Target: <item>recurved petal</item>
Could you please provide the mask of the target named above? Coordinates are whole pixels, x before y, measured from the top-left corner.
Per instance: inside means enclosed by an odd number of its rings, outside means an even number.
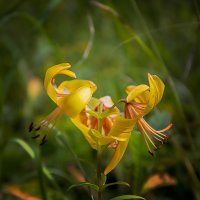
[[[130,133],[132,131],[135,124],[135,120],[131,119],[127,119],[123,117],[117,117],[114,122],[113,127],[112,126],[111,130],[108,135],[110,137],[115,136],[113,137],[118,137],[120,135],[124,133]]]
[[[148,74],[148,78],[150,87],[149,104],[149,107],[153,108],[158,104],[161,99],[162,98],[165,86],[161,79],[158,76],[154,75]]]
[[[123,133],[118,136],[111,136],[112,139],[119,141],[125,141],[129,138],[131,133]]]
[[[128,93],[127,99],[126,97],[127,102],[130,102],[136,98],[137,98],[147,91],[149,90],[149,86],[148,86],[144,84],[140,84],[142,85],[134,86],[128,86],[126,89],[126,90]]]
[[[129,140],[129,137],[127,140],[123,142],[119,142],[116,149],[115,148],[115,152],[110,162],[104,171],[104,175],[106,175],[116,167],[122,158],[124,154],[128,144]],[[129,136],[130,138],[130,135]]]
[[[57,103],[56,93],[55,86],[54,87],[53,82],[56,76],[60,74],[63,74],[70,77],[75,78],[77,78],[76,77],[75,73],[69,70],[67,70],[71,67],[69,63],[61,63],[63,64],[54,65],[54,66],[49,68],[46,73],[44,82],[44,86],[47,92],[47,93],[52,100],[56,103]]]
[[[130,85],[128,86],[127,86],[125,90],[127,94],[129,94],[131,90],[132,91],[136,86],[134,85]]]
[[[93,149],[97,149],[97,145],[96,143],[90,135],[89,133],[90,129],[85,125],[81,122],[80,115],[79,115],[75,118],[71,118],[71,120],[74,124],[83,134],[85,138],[91,146]]]
[[[126,119],[122,117],[118,117],[115,121],[113,126],[109,134],[109,136],[110,138],[118,140],[119,142],[116,149],[115,148],[115,152],[110,162],[106,168],[104,172],[105,175],[107,175],[110,171],[114,169],[120,161],[123,156],[128,144],[129,139],[131,134],[131,132],[135,124],[135,120],[130,119]]]
[[[58,86],[58,90],[64,93],[65,89],[66,90],[70,93],[71,93],[81,87],[86,86],[90,87],[93,92],[96,90],[96,86],[92,81],[86,80],[80,80],[74,79],[76,80],[64,81]]]
[[[111,129],[107,136],[105,136],[101,138],[99,138],[98,143],[99,141],[99,145],[107,145],[111,143],[115,140],[121,141],[125,141],[128,137],[132,131],[135,124],[135,120],[131,119],[126,119],[122,117],[117,117],[115,120]]]

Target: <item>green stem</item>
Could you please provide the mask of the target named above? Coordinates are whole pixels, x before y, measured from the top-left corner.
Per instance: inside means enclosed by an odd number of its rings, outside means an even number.
[[[84,177],[85,177],[86,181],[88,181],[86,175],[86,173],[83,167],[82,166],[81,162],[80,162],[78,157],[76,153],[74,151],[70,144],[66,135],[65,134],[61,134],[59,138],[60,140],[63,144],[68,150],[72,155],[76,163]],[[90,193],[91,199],[93,199],[93,195],[91,190],[88,186],[88,189]]]
[[[98,193],[97,200],[102,200],[102,181],[101,176],[102,178],[101,173],[101,158],[102,150],[100,145],[99,144],[97,151],[97,183],[99,188]],[[99,117],[98,122],[98,130],[102,135],[103,120],[105,119],[100,119]],[[102,111],[101,103],[98,108],[98,112],[101,113]]]
[[[109,108],[109,110],[111,110],[116,107],[119,103],[124,102],[122,103],[127,103],[126,99],[121,99],[119,100],[115,103],[114,103],[112,107]]]
[[[38,177],[40,189],[41,195],[43,200],[47,200],[46,189],[45,184],[43,171],[42,167],[42,163],[40,149],[38,151],[38,155],[36,159],[38,172]]]
[[[102,200],[102,187],[101,172],[101,149],[98,149],[97,154],[97,184],[99,188],[97,199],[98,200]]]

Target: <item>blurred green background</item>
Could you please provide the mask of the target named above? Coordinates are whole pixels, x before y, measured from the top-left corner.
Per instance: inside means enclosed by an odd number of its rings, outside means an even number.
[[[118,186],[110,187],[104,194],[104,200],[123,194],[134,194],[142,196],[149,200],[194,199],[200,199],[200,134],[199,130],[200,118],[200,94],[199,90],[200,68],[200,3],[196,0],[159,1],[131,0],[124,1],[116,0],[89,1],[73,0],[16,0],[10,1],[0,0],[0,144],[0,199],[4,200],[19,199],[33,199],[43,198],[56,200],[61,199],[91,199],[87,189],[76,188],[69,191],[66,189],[71,185],[85,179],[93,181],[95,177],[95,154],[82,135],[67,118],[63,117],[52,131],[51,136],[46,145],[40,147],[37,142],[31,139],[28,129],[30,122],[46,116],[56,107],[45,93],[43,86],[44,75],[47,68],[62,62],[68,62],[72,65],[72,69],[80,79],[90,79],[97,84],[98,89],[94,96],[99,98],[110,94],[114,102],[126,96],[124,88],[130,84],[136,84],[147,83],[147,73],[157,74],[162,78],[166,86],[164,97],[158,107],[145,118],[155,128],[164,128],[171,120],[175,126],[171,132],[169,142],[162,147],[153,159],[149,154],[140,134],[133,132],[129,146],[124,157],[117,168],[108,175],[108,182],[121,180],[129,183],[132,187]],[[104,158],[103,165],[108,162],[108,158]]]

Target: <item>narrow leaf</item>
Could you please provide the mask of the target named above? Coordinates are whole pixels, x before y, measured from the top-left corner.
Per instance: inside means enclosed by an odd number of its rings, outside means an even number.
[[[46,177],[51,181],[55,181],[54,178],[51,173],[47,167],[43,165],[42,168],[42,170]]]
[[[107,184],[104,185],[103,188],[104,189],[111,186],[116,185],[124,185],[129,187],[131,186],[127,183],[122,181],[118,181],[116,182],[115,182]]]
[[[87,186],[97,191],[99,191],[99,187],[97,185],[87,182],[82,182],[80,183],[71,185],[68,189],[68,191],[75,187],[80,187]]]
[[[33,160],[35,158],[35,154],[33,150],[30,146],[30,145],[25,142],[24,140],[20,139],[14,139],[13,141],[20,145],[28,154]]]
[[[116,197],[115,197],[109,200],[118,200],[131,199],[140,199],[145,200],[145,198],[135,195],[124,195]]]

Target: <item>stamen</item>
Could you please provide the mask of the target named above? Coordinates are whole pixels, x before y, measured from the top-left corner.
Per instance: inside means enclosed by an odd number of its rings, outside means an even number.
[[[31,122],[31,124],[29,126],[29,131],[30,133],[33,129],[33,122]]]
[[[133,108],[129,106],[128,109],[131,119],[134,119],[135,117],[136,116]]]
[[[44,145],[47,141],[46,137],[47,139],[47,135],[45,135],[42,139],[42,143],[41,141],[40,146]]]
[[[140,110],[144,110],[146,108],[146,104],[140,103],[133,101],[132,100],[131,105],[135,108]]]
[[[39,131],[41,129],[40,125],[39,127],[35,128],[35,131]]]
[[[148,149],[148,151],[152,156],[153,154],[153,152],[152,152],[150,147],[144,134],[142,134],[143,137],[145,142]]]
[[[42,120],[39,124],[40,125],[35,126],[32,121],[29,127],[29,132],[34,131],[38,131],[43,128],[49,126],[53,121],[53,125],[51,125],[50,129],[52,129],[55,125],[62,115],[63,114],[62,110],[58,107],[52,111],[46,118],[47,119]],[[45,135],[42,139],[40,145],[42,145],[46,143],[47,141],[47,135]],[[34,139],[38,138],[41,135],[39,134],[36,135],[31,137]]]
[[[158,147],[153,150],[156,151],[160,148],[157,146]]]
[[[162,133],[163,132],[169,129],[170,127],[171,129],[172,124],[170,124],[165,128],[160,131],[158,131],[154,129],[142,118],[141,121],[144,126],[147,130],[153,134],[154,134],[158,136],[163,139],[169,138],[167,136]]]
[[[63,112],[59,112],[61,113],[57,113],[59,114],[57,115],[53,124],[51,127],[52,130],[53,128],[58,121],[61,117],[63,114]]]
[[[35,136],[32,136],[32,139],[35,139],[39,137],[41,135],[39,134]]]
[[[139,114],[135,108],[133,107],[131,107],[132,110],[136,117],[137,116],[139,115]]]
[[[153,158],[154,156],[154,154],[150,151],[148,151]]]
[[[162,134],[164,132],[170,129],[173,125],[171,122],[168,126],[161,130],[157,130],[153,129],[143,118],[141,120],[143,124],[146,124],[144,125],[150,129],[152,133],[157,133],[165,137],[168,137],[166,135]]]
[[[132,111],[132,106],[129,105],[131,104],[126,104],[125,111],[125,117],[130,119],[134,119],[135,117],[133,109]]]
[[[154,144],[152,140],[147,133],[141,123],[139,119],[138,123],[139,127],[140,128],[142,133],[145,134],[145,135],[150,142],[154,147],[155,148],[157,148],[155,144]],[[150,148],[149,147],[149,149],[150,149]]]
[[[147,141],[147,138],[156,150],[157,148],[157,147],[153,142],[149,136],[140,122],[138,120],[138,127],[141,131],[143,134],[142,133],[145,142],[149,150],[150,153],[151,151],[151,156],[153,154],[149,145]]]
[[[171,122],[168,126],[161,130],[156,131],[159,133],[160,133],[164,132],[170,129],[173,125]]]
[[[159,132],[151,127],[143,118],[139,120],[141,121],[141,123],[145,130],[146,130],[150,133],[153,134],[154,138],[160,142],[161,142],[162,145],[168,141],[168,136],[164,135],[163,133]],[[169,125],[165,128],[162,130],[167,130],[173,125],[171,124]]]
[[[50,122],[54,120],[52,119],[56,119],[55,118],[61,111],[61,109],[58,107],[52,111],[47,117],[46,119],[41,122],[41,126],[42,124],[44,126],[49,124],[52,123]]]
[[[166,139],[164,138],[163,138],[160,136],[156,134],[154,134],[154,138],[159,141],[163,144],[163,141]],[[160,138],[161,138],[161,139],[160,140]]]

